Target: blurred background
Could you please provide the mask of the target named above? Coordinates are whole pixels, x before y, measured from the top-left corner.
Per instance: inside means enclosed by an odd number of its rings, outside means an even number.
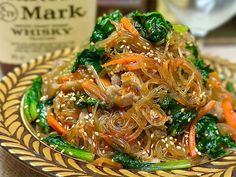
[[[86,33],[85,37],[82,41],[86,40],[92,29],[91,26],[94,26],[96,17],[97,17],[105,13],[108,13],[116,9],[120,9],[125,14],[126,14],[134,10],[139,10],[143,12],[154,11],[160,11],[166,19],[173,23],[182,23],[190,26],[192,32],[198,40],[203,53],[208,53],[214,56],[218,56],[229,60],[236,63],[236,0],[96,0],[90,0],[86,1],[80,0],[67,0],[62,3],[82,4],[86,8],[90,15],[86,20],[90,23],[84,26],[79,20],[75,21],[67,21],[71,27],[74,27],[76,31],[74,38],[81,36],[81,34]],[[0,78],[14,67],[24,62],[9,62],[9,58],[1,56],[3,52],[12,52],[10,48],[6,45],[7,43],[12,44],[11,38],[7,36],[7,32],[14,26],[19,28],[19,23],[13,13],[15,8],[17,8],[17,3],[10,5],[8,0],[0,0],[0,25],[1,29],[0,47],[0,60],[1,72]],[[34,172],[10,157],[0,148],[0,176],[5,177],[31,177],[33,172],[35,177],[40,177],[41,175]],[[64,45],[58,45],[43,52],[41,51],[36,51],[42,54],[58,48],[59,49],[63,47],[71,47],[71,45],[80,45],[81,41],[72,43],[62,43],[69,38],[66,36],[60,39],[59,43]],[[32,6],[36,4],[46,7],[51,5],[53,7],[52,0],[47,2],[23,2],[25,6],[27,5]],[[20,52],[29,57],[26,60],[32,59],[28,49]],[[39,28],[44,28],[47,23],[55,23],[55,19],[52,19],[52,21],[48,20]],[[58,38],[48,38],[47,40],[56,44]],[[36,40],[45,40],[42,38],[38,39],[32,38],[27,39],[36,42]],[[28,28],[33,22],[28,21]],[[8,18],[4,18],[4,14],[9,15]],[[74,25],[78,23],[78,27]],[[5,29],[5,33],[1,32]],[[63,21],[56,21],[62,23]],[[14,40],[20,40],[15,38],[14,38]],[[58,0],[54,0],[55,3]],[[13,23],[9,23],[10,20]],[[21,5],[19,1],[19,6]],[[35,44],[31,42],[30,44]],[[22,45],[26,43],[21,43]],[[36,57],[35,52],[34,55]]]

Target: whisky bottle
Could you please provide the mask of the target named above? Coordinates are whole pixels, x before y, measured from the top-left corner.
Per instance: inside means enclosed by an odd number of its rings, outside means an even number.
[[[79,46],[89,40],[91,34],[94,26],[96,15],[96,0],[0,0],[0,65],[2,73],[5,74],[16,66],[24,63],[36,57],[45,53],[68,47],[72,47]]]

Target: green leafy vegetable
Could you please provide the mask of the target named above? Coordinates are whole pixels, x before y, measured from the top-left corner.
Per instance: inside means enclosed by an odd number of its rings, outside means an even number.
[[[120,152],[116,152],[113,158],[114,161],[122,164],[125,168],[132,169],[136,169],[148,171],[165,170],[169,170],[185,168],[190,168],[191,166],[191,161],[189,160],[183,160],[173,161],[158,163],[153,163],[143,162],[126,154]]]
[[[52,105],[53,103],[53,101],[54,97],[51,98],[40,102],[38,108],[39,106],[39,114],[38,118],[39,120],[38,125],[41,132],[45,133],[45,134],[50,132],[51,130],[50,126],[48,124],[46,116],[46,108],[48,105]]]
[[[94,30],[90,39],[91,42],[97,42],[107,38],[115,29],[115,27],[111,22],[111,20],[117,22],[119,22],[123,15],[122,14],[119,10],[117,10],[108,15],[104,15],[104,16],[98,18],[97,24],[95,26]]]
[[[205,116],[200,120],[199,121],[196,126],[197,148],[201,153],[207,154],[211,157],[215,158],[224,156],[228,154],[228,151],[225,150],[225,147],[235,148],[236,144],[232,138],[228,135],[221,135],[216,125],[218,121],[217,117],[214,116],[210,114],[209,114]]]
[[[180,33],[184,33],[189,31],[189,28],[187,26],[179,24],[174,24],[173,26],[173,30],[176,32]]]
[[[38,111],[39,101],[42,94],[42,77],[39,76],[34,79],[34,80],[31,87],[27,90],[24,99],[24,112],[26,116],[26,117],[30,123],[32,122],[38,117],[39,113]]]
[[[175,137],[181,134],[185,129],[187,124],[193,120],[197,115],[197,111],[195,109],[189,110],[186,108],[178,104],[177,103],[176,101],[169,96],[166,96],[160,104],[161,108],[165,110],[167,111],[165,112],[170,112],[172,118],[172,122],[171,123],[168,127],[168,131],[170,135]]]
[[[95,154],[82,150],[72,145],[66,141],[60,136],[56,134],[53,134],[47,137],[42,139],[43,141],[47,143],[51,146],[54,146],[58,151],[62,151],[66,154],[72,156],[76,158],[90,162],[94,160]]]
[[[202,74],[203,78],[203,82],[206,83],[206,81],[209,77],[209,73],[213,72],[214,70],[210,68],[210,65],[207,65],[205,64],[203,59],[201,58],[200,58],[197,46],[191,43],[187,43],[186,46],[186,48],[190,53],[189,57],[188,57],[191,62],[196,66],[201,74]]]
[[[72,67],[71,71],[72,73],[76,71],[80,65],[92,65],[95,69],[95,70],[99,71],[102,67],[101,68],[102,63],[105,59],[105,50],[103,49],[98,49],[93,46],[93,45],[89,45],[91,46],[87,49],[82,50],[84,51],[78,53],[76,57],[76,60],[73,66]]]
[[[76,102],[75,104],[81,109],[89,107],[87,106],[92,106],[98,103],[99,101],[90,97],[86,94],[79,94],[81,95],[76,95]]]
[[[161,43],[165,42],[169,31],[170,31],[171,27],[171,24],[167,21],[166,21],[162,15],[158,12],[145,13],[143,14],[137,11],[135,11],[128,16],[131,17],[133,19],[135,28],[138,30],[142,37],[143,37],[155,43]]]
[[[231,82],[227,82],[226,85],[226,90],[232,93],[236,94],[236,91],[233,83]]]

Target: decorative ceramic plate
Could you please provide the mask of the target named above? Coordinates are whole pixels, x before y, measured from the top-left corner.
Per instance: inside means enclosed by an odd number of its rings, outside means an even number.
[[[80,161],[56,151],[39,140],[36,133],[33,128],[25,119],[21,108],[22,98],[27,87],[31,85],[32,81],[37,75],[41,75],[47,72],[51,68],[52,64],[55,60],[70,58],[77,49],[66,49],[58,51],[39,57],[20,67],[16,68],[6,76],[2,78],[0,85],[0,138],[1,146],[13,156],[39,172],[52,176],[91,176],[122,176],[135,177],[142,176],[149,177],[166,176],[170,177],[181,176],[203,176],[207,177],[211,176],[216,177],[224,176],[225,177],[236,176],[236,171],[233,170],[236,166],[236,151],[232,153],[228,156],[223,158],[184,170],[178,170],[149,172],[129,170],[124,169],[116,170],[105,167],[99,167]],[[236,83],[236,64],[229,63],[228,61],[213,57],[205,56],[206,60],[214,67],[216,71],[224,75],[226,79]]]

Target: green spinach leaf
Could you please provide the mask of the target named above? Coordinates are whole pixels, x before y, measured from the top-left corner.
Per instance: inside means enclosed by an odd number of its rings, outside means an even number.
[[[111,19],[113,21],[119,22],[123,15],[122,14],[119,10],[117,10],[112,13],[108,15],[104,15],[104,16],[98,18],[97,24],[96,24],[91,37],[90,40],[92,42],[97,42],[101,40],[105,39],[115,30],[115,26],[111,23]]]
[[[189,110],[181,105],[177,104],[177,102],[169,96],[166,96],[160,104],[161,108],[165,110],[165,112],[170,112],[170,114],[172,117],[172,121],[168,127],[168,131],[170,135],[175,137],[181,134],[185,129],[187,124],[193,120],[197,115],[197,111],[194,109]]]
[[[167,37],[168,33],[172,27],[170,23],[164,19],[164,17],[158,12],[145,13],[143,14],[137,11],[135,11],[128,16],[131,17],[133,19],[135,28],[138,30],[142,37],[143,37],[155,43],[161,43],[165,42]]]
[[[203,82],[206,83],[206,82],[209,77],[209,73],[213,72],[214,71],[210,66],[205,64],[204,60],[201,58],[200,58],[197,46],[191,43],[187,43],[186,45],[186,49],[190,52],[190,54],[188,58],[197,68],[202,75],[203,77]]]
[[[94,45],[89,45],[91,46],[87,49],[85,49],[81,52],[77,53],[76,59],[74,65],[72,67],[71,71],[72,73],[76,71],[80,65],[92,65],[94,67],[96,71],[100,71],[102,67],[101,66],[103,61],[105,61],[105,50],[100,48],[98,49],[93,46]]]
[[[211,157],[215,158],[224,156],[228,154],[228,151],[225,150],[225,147],[229,147],[231,148],[236,147],[236,143],[233,140],[229,135],[221,135],[216,125],[218,121],[217,117],[214,116],[210,114],[205,115],[201,120],[200,119],[196,126],[197,148],[200,152],[208,155]]]

